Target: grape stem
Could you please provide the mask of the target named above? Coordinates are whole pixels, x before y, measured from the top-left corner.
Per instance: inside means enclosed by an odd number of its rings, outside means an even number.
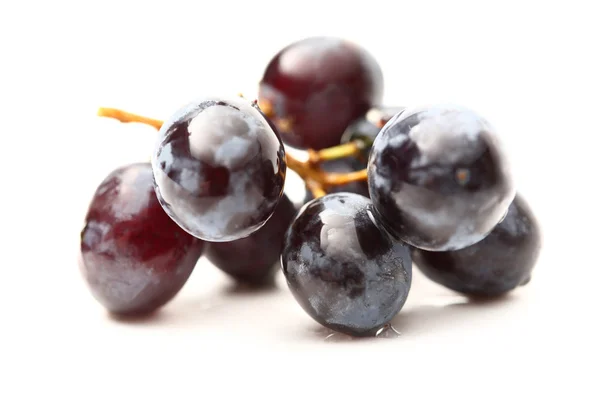
[[[305,180],[306,187],[310,190],[314,198],[324,197],[327,193],[323,188],[323,186],[317,182],[316,182],[311,179],[306,179],[308,180]]]
[[[355,157],[361,154],[361,151],[366,147],[363,141],[356,140],[351,142],[328,148],[317,151],[310,149],[308,149],[309,162],[316,164],[326,161],[339,159],[347,157]]]
[[[361,142],[357,141],[317,151],[308,149],[309,161],[302,161],[286,153],[286,162],[288,167],[294,171],[304,180],[306,185],[316,199],[325,195],[330,187],[348,184],[348,183],[367,180],[367,170],[365,169],[348,173],[331,173],[323,171],[320,166],[322,162],[346,157],[350,157],[358,155],[365,145]],[[98,110],[97,115],[103,117],[115,119],[123,123],[140,123],[149,125],[159,130],[163,124],[163,121],[138,115],[114,108],[105,108],[103,107]]]
[[[271,120],[280,131],[290,131],[293,127],[294,122],[291,118],[283,117],[285,118],[278,117],[273,107],[271,102],[265,99],[257,101],[257,104],[262,113],[270,120]]]
[[[106,117],[110,118],[115,119],[123,123],[140,123],[152,126],[158,130],[162,127],[163,121],[146,117],[139,115],[130,113],[119,109],[113,108],[102,108],[104,107],[98,109],[97,115],[102,117]]]

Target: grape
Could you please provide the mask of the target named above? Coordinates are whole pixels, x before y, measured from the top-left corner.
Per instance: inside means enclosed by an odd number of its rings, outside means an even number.
[[[381,129],[391,118],[405,110],[405,107],[374,107],[366,113],[366,115],[354,121],[345,131],[341,139],[341,143],[347,143],[356,140],[360,140],[369,147],[371,146]]]
[[[152,161],[157,195],[167,214],[186,231],[201,239],[216,242],[236,240],[249,235],[261,227],[272,214],[282,194],[286,168],[283,144],[260,111],[249,102],[241,98],[224,99],[210,98],[187,105],[164,124],[159,133],[159,139]]]
[[[282,255],[282,267],[289,287],[297,301],[312,318],[326,327],[351,335],[372,335],[398,313],[406,301],[410,287],[412,274],[412,263],[408,246],[394,241],[375,224],[372,203],[365,197],[349,193],[338,193],[318,198],[305,205],[288,230]]]
[[[394,116],[404,111],[405,107],[374,107],[363,117],[356,120],[346,129],[341,139],[341,143],[347,143],[353,141],[360,141],[365,147],[361,149],[360,153],[356,158],[359,162],[357,169],[366,167],[372,145],[376,137],[379,133],[382,127]]]
[[[441,106],[406,111],[394,117],[382,128],[373,145],[368,167],[370,193],[379,218],[393,236],[419,248],[432,251],[456,250],[473,244],[484,238],[504,216],[515,195],[515,188],[504,153],[493,129],[488,122],[469,110],[451,106]]]
[[[424,274],[436,282],[456,291],[475,296],[495,296],[500,295],[529,282],[534,267],[538,257],[541,245],[541,236],[538,224],[531,210],[523,198],[518,195],[511,205],[505,218],[492,231],[488,236],[478,243],[460,250],[445,252],[431,252],[417,249],[413,250],[414,261]]]
[[[372,145],[372,143],[380,131],[380,127],[374,124],[370,121],[365,118],[361,118],[354,121],[345,131],[341,139],[341,143],[347,143],[351,141],[358,140],[362,141],[368,145]]]
[[[249,236],[232,242],[207,243],[206,257],[216,266],[240,282],[254,284],[266,283],[272,276],[280,257],[285,233],[296,213],[296,209],[293,203],[284,195],[277,206],[272,216],[265,225]]]
[[[290,121],[289,126],[278,122],[278,128],[285,143],[298,148],[321,149],[339,144],[341,136],[350,123],[368,111],[371,106],[380,102],[383,94],[383,77],[381,69],[373,57],[363,49],[352,43],[341,39],[330,37],[312,37],[293,43],[282,50],[269,62],[259,87],[259,99],[261,103],[268,102],[271,106],[276,122],[283,120]]]
[[[152,171],[150,163],[139,163],[122,167],[112,172],[99,186],[89,207],[80,242],[82,272],[95,298],[111,312],[119,314],[135,314],[153,311],[165,304],[177,294],[189,277],[203,251],[203,242],[184,232],[164,212],[154,192]]]

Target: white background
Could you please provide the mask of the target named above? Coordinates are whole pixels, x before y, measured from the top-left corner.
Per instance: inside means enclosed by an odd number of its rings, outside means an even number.
[[[550,2],[372,1],[358,3],[315,1],[163,1],[136,3],[125,1],[4,1],[0,6],[0,71],[2,255],[0,281],[0,399],[121,398],[150,399],[287,397],[322,398],[525,398],[550,394],[577,399],[597,398],[598,333],[593,324],[598,321],[598,197],[592,194],[598,184],[599,103],[598,20],[593,1]],[[544,248],[531,283],[505,300],[484,306],[467,303],[464,298],[431,283],[416,272],[410,298],[394,325],[402,333],[400,338],[365,341],[323,340],[328,335],[297,306],[281,280],[277,291],[260,294],[231,293],[232,283],[205,261],[201,261],[184,291],[154,319],[130,324],[110,319],[88,292],[76,265],[79,233],[87,205],[98,183],[116,166],[148,158],[156,132],[144,126],[120,124],[94,117],[97,106],[115,106],[162,119],[188,100],[206,94],[243,94],[253,97],[264,67],[274,53],[291,41],[314,35],[334,35],[354,40],[370,50],[384,69],[386,85],[385,102],[393,106],[443,102],[459,103],[481,112],[503,135],[511,153],[519,185],[544,227]]]

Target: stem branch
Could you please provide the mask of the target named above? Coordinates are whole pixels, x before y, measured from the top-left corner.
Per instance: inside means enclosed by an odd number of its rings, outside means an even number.
[[[286,162],[288,167],[294,171],[303,179],[315,198],[324,196],[328,187],[342,185],[353,182],[367,180],[367,170],[365,169],[348,173],[329,173],[324,171],[320,168],[319,163],[329,160],[358,155],[363,146],[360,141],[356,141],[325,149],[319,151],[309,150],[309,161],[301,161],[289,154],[286,154]],[[163,121],[142,116],[113,108],[100,108],[98,111],[98,116],[112,118],[124,123],[140,123],[152,126],[158,130],[162,127]]]
[[[130,113],[119,109],[111,108],[99,108],[97,114],[98,116],[112,118],[124,123],[129,123],[133,122],[140,123],[152,126],[158,130],[162,127],[163,121],[142,116]]]

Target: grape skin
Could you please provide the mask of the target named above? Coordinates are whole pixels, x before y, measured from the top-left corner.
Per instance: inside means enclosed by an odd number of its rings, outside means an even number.
[[[404,111],[405,107],[380,107],[375,107],[368,111],[366,115],[352,122],[345,131],[341,138],[341,143],[348,143],[354,141],[358,141],[362,144],[362,148],[360,152],[356,157],[357,165],[356,169],[361,169],[366,167],[373,142],[383,126],[393,117]]]
[[[388,107],[377,106],[379,107],[374,107],[367,112],[366,115],[352,122],[345,131],[341,138],[341,143],[347,143],[355,140],[359,140],[366,144],[368,150],[384,125],[393,117],[403,112],[407,108],[403,107]]]
[[[238,282],[259,285],[270,281],[278,264],[283,246],[284,236],[296,213],[296,207],[284,194],[271,217],[265,225],[247,237],[229,242],[207,243],[206,256],[214,265],[232,277]]]
[[[187,105],[164,124],[159,133],[159,138],[152,160],[157,195],[167,214],[185,230],[198,238],[215,242],[236,240],[249,235],[261,227],[272,214],[282,194],[286,168],[284,148],[280,140],[260,111],[250,103],[240,98],[207,98]]]
[[[93,295],[102,305],[115,314],[139,314],[153,311],[170,301],[185,284],[203,251],[204,243],[185,232],[166,215],[158,201],[154,191],[151,165],[146,162],[122,167],[110,173],[98,188],[89,207],[81,235],[80,252],[80,265],[82,273]]]
[[[398,313],[406,301],[410,287],[412,275],[412,263],[408,245],[394,241],[375,224],[371,201],[363,196],[349,193],[328,194],[305,205],[288,230],[282,255],[282,266],[289,288],[300,305],[316,321],[327,327],[347,334],[359,336],[372,335]]]
[[[270,103],[276,120],[283,119],[291,121],[291,128],[278,123],[278,128],[285,143],[297,148],[310,148],[317,150],[337,145],[344,131],[352,121],[364,115],[372,106],[381,102],[383,93],[383,75],[381,69],[373,57],[365,50],[350,42],[335,37],[311,37],[291,44],[279,52],[269,63],[259,86],[259,101]]]
[[[424,274],[434,281],[453,290],[472,296],[496,296],[501,295],[529,282],[541,248],[541,235],[539,225],[527,202],[518,194],[511,205],[505,218],[492,231],[488,236],[478,243],[460,250],[445,252],[431,252],[413,248],[413,259],[415,263]]]
[[[370,194],[380,218],[391,234],[415,247],[433,251],[455,250],[469,246],[483,239],[504,216],[515,195],[515,188],[506,157],[493,129],[488,122],[469,110],[452,106],[438,106],[407,111],[395,116],[384,126],[374,142],[369,161],[368,168]]]

